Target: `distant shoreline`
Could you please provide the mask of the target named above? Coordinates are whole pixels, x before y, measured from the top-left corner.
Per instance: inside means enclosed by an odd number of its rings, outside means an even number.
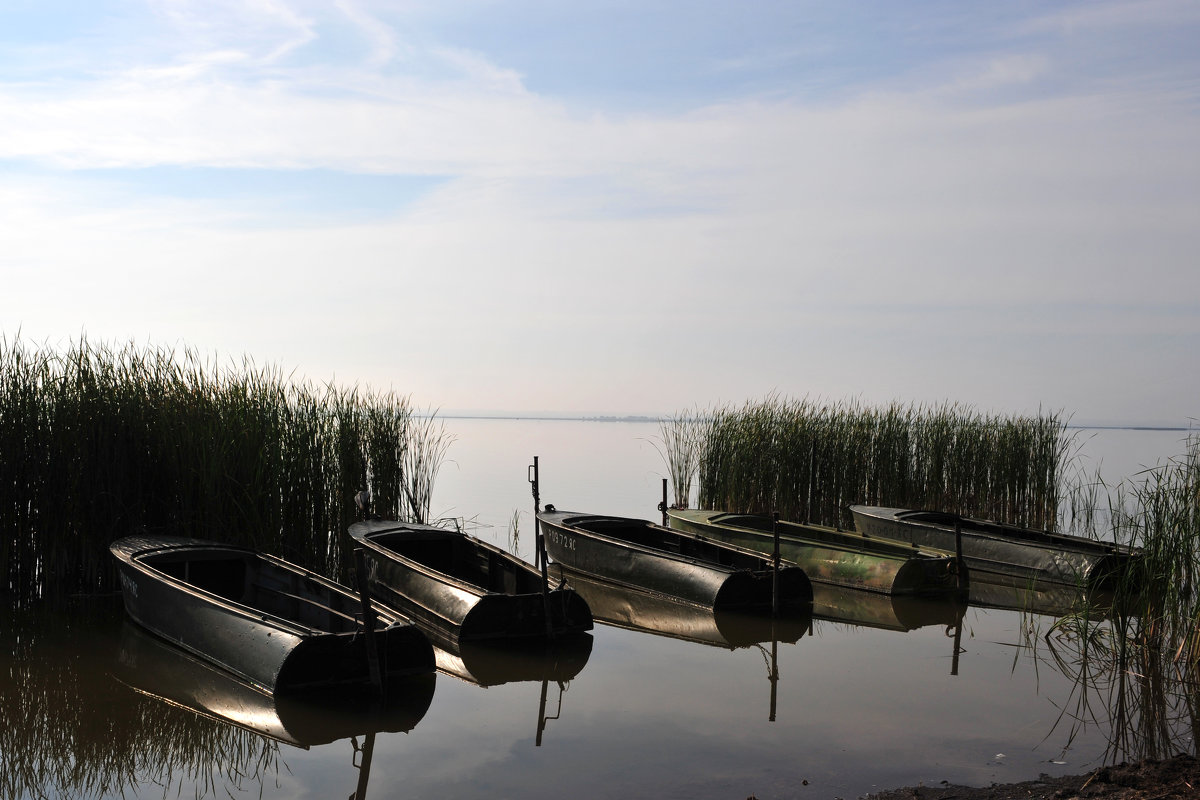
[[[1070,429],[1093,430],[1123,430],[1144,431],[1187,432],[1197,429],[1188,427],[1174,426],[1132,425],[1067,425],[1066,427]]]
[[[420,414],[416,416],[433,416],[443,419],[488,420],[557,421],[618,422],[631,423],[655,423],[663,421],[667,417],[661,417],[638,415],[612,416],[585,415],[573,416],[556,416],[537,414],[529,415],[515,414],[453,414],[440,413],[432,415]]]
[[[633,415],[570,415],[524,414],[516,413],[498,414],[436,413],[431,415],[421,414],[417,416],[433,416],[446,419],[484,420],[564,421],[606,422],[627,423],[658,423],[672,418],[667,416]],[[1134,424],[1125,425],[1113,424],[1066,424],[1065,428],[1075,430],[1119,430],[1175,432],[1188,432],[1196,429],[1185,426]]]

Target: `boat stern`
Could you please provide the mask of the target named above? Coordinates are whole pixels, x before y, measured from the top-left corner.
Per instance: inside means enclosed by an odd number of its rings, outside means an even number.
[[[772,569],[762,570],[742,570],[732,573],[722,584],[717,592],[712,604],[714,611],[745,610],[770,610],[773,603],[774,578]],[[813,587],[804,571],[797,567],[781,567],[778,573],[779,606],[791,607],[813,603]]]
[[[969,588],[969,569],[955,557],[915,557],[908,560],[896,573],[892,593],[897,595],[934,596],[960,593],[965,594]]]
[[[593,626],[592,613],[586,602],[573,589],[561,588],[550,591],[545,597],[540,593],[526,593],[514,595],[496,593],[483,596],[463,620],[459,637],[463,641],[531,639],[571,635],[591,630]]]
[[[370,678],[366,632],[358,631],[310,636],[294,648],[280,667],[275,683],[275,692],[293,692],[319,687],[370,683]],[[386,681],[433,672],[436,667],[434,652],[429,640],[414,624],[397,624],[376,631],[375,636],[382,676]]]

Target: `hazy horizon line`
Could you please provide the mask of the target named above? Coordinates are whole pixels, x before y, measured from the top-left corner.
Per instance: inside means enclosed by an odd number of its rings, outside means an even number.
[[[416,416],[433,416],[445,419],[518,420],[543,421],[581,421],[634,423],[659,422],[671,419],[676,414],[634,413],[611,413],[532,411],[502,411],[438,410],[431,413],[422,412]],[[1090,420],[1079,422],[1069,422],[1064,425],[1069,429],[1171,431],[1188,432],[1200,429],[1200,425],[1173,423],[1158,421],[1132,421]]]

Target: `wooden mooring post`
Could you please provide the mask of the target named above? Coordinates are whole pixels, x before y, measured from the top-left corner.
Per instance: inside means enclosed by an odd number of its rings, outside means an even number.
[[[545,547],[544,536],[538,516],[540,512],[539,457],[535,455],[533,459],[533,464],[528,467],[527,475],[530,483],[534,503],[535,545],[535,563],[540,569],[542,584],[543,609],[545,620],[546,635],[548,639],[554,639],[553,625],[549,595],[548,572],[548,560]]]
[[[354,548],[357,583],[360,599],[363,623],[365,634],[365,642],[369,672],[371,681],[380,697],[384,697],[384,687],[375,630],[375,617],[370,599],[365,554],[363,548]]]
[[[772,613],[773,617],[778,617],[779,613],[779,579],[780,557],[780,534],[779,527],[780,516],[777,511],[773,513],[773,550],[772,561],[773,567],[772,590]]]

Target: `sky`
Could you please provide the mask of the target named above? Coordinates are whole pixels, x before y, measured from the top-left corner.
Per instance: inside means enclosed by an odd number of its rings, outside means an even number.
[[[443,413],[668,414],[777,396],[870,404],[963,404],[991,414],[1061,412],[1078,422],[1186,425],[1200,415],[1200,2],[1184,0],[1057,2],[636,2],[288,0],[0,0],[0,337],[55,349],[80,341],[193,349],[219,363],[276,365],[299,380],[397,392]]]

